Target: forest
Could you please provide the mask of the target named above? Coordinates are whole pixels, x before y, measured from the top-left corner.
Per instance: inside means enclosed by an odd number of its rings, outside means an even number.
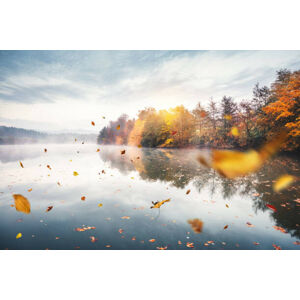
[[[157,110],[151,107],[138,111],[138,119],[129,119],[126,114],[121,115],[116,121],[110,121],[109,126],[103,127],[98,136],[98,144],[112,144],[145,147],[175,148],[190,147],[237,148],[257,147],[284,129],[288,134],[288,138],[282,148],[286,151],[300,152],[300,70],[292,71],[283,68],[277,72],[275,81],[269,87],[256,84],[253,89],[253,95],[251,99],[245,99],[237,103],[231,96],[225,96],[219,101],[210,98],[208,105],[203,105],[200,100],[193,110],[189,111],[183,105],[167,110]]]

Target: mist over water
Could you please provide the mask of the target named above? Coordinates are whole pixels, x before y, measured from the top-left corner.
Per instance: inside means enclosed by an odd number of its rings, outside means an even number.
[[[300,204],[294,201],[300,198],[299,185],[295,184],[279,193],[275,193],[272,188],[273,181],[283,174],[299,175],[300,163],[296,158],[279,156],[265,164],[261,170],[255,174],[236,180],[225,179],[213,171],[200,166],[195,158],[200,150],[157,149],[120,146],[100,146],[80,143],[67,145],[0,145],[0,249],[155,249],[160,246],[170,249],[274,249],[272,243],[284,249],[299,249],[300,245],[293,244],[300,239]],[[31,203],[31,213],[27,215],[15,210],[12,194],[23,194]],[[202,233],[198,234],[193,231],[187,221],[196,217],[204,223]],[[170,199],[158,209],[150,209],[152,202],[160,201]],[[81,232],[74,230],[84,226],[97,227]],[[267,208],[266,203],[276,207],[276,212]],[[287,233],[276,230],[273,226],[282,227]],[[194,244],[194,248],[187,248],[186,242]],[[16,239],[18,232],[22,232],[22,238]],[[45,212],[48,206],[53,206],[52,210]],[[24,168],[20,167],[19,161],[23,162]],[[78,176],[73,175],[74,171],[78,172]],[[122,155],[121,150],[127,151]]]

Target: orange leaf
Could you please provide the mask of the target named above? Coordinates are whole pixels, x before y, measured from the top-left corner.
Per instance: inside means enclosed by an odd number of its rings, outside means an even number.
[[[15,194],[13,195],[15,202],[15,206],[16,210],[24,213],[29,214],[31,210],[30,205],[30,201],[29,203],[28,199],[23,196],[19,194]]]

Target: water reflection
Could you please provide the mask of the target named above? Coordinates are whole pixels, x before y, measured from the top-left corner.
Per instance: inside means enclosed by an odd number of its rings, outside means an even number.
[[[300,249],[295,243],[300,237],[299,223],[300,203],[293,201],[300,198],[299,185],[295,184],[280,193],[273,193],[272,183],[279,176],[286,173],[299,176],[300,162],[294,157],[278,157],[268,163],[257,173],[250,176],[234,180],[225,179],[212,170],[201,167],[195,159],[198,152],[194,150],[156,149],[115,146],[102,146],[100,152],[96,152],[98,146],[78,144],[74,145],[28,145],[0,146],[0,248],[1,249],[153,249],[167,246],[168,249],[187,249],[187,242],[195,243],[194,249],[273,249],[272,243],[279,245],[284,249]],[[26,216],[14,209],[12,194],[22,194],[30,200],[32,213]],[[187,220],[200,219],[204,228],[200,234],[194,233]],[[172,199],[159,209],[150,209],[152,203],[166,199]],[[91,226],[97,228],[78,233],[75,229],[84,226]],[[286,235],[272,227],[279,226],[286,230]],[[276,212],[267,208],[266,203],[276,207]],[[21,240],[15,238],[19,231],[23,234]],[[54,206],[50,212],[45,212],[48,206]],[[23,170],[18,163],[21,159],[24,165]],[[91,236],[99,240],[93,243]],[[73,176],[74,171],[79,172],[78,176]],[[82,196],[86,197],[85,201],[80,200]],[[246,226],[248,221],[253,227]],[[44,154],[44,147],[49,150]],[[121,235],[119,229],[125,230]],[[215,241],[208,245],[207,241]],[[192,191],[186,194],[187,189]],[[48,163],[52,169],[47,168]]]

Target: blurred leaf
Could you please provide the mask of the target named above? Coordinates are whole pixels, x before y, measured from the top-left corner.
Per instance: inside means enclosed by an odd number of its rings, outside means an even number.
[[[19,162],[21,167],[24,168],[24,167],[21,161]]]
[[[16,236],[16,239],[18,239],[22,237],[22,233],[18,233]]]
[[[201,220],[196,218],[197,219],[188,220],[187,222],[190,224],[193,231],[198,234],[202,232],[203,228],[203,224],[204,224]]]
[[[29,214],[31,210],[30,205],[30,201],[29,203],[28,199],[23,196],[19,194],[15,194],[13,195],[15,202],[15,206],[16,210],[24,213]]]
[[[75,170],[73,173],[74,176],[78,176],[79,175]]]
[[[273,186],[274,191],[277,192],[281,191],[281,190],[286,188],[291,185],[294,181],[295,180],[294,176],[293,176],[286,174],[287,175],[283,175],[277,179]]]
[[[50,212],[48,211],[52,210],[53,206],[49,206],[46,210],[46,212]]]

